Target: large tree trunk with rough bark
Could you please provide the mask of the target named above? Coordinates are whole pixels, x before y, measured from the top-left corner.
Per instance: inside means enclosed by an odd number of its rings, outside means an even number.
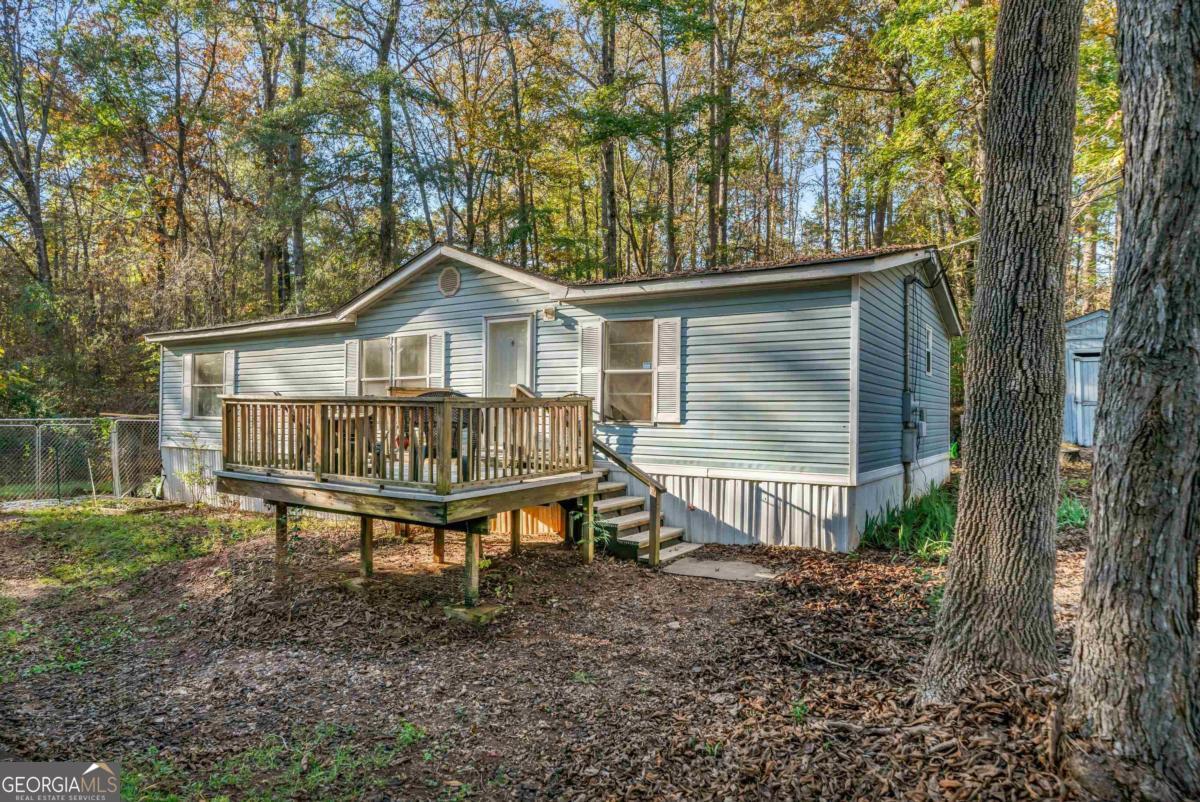
[[[964,441],[964,472],[955,539],[941,613],[922,681],[921,700],[928,702],[950,698],[975,676],[997,670],[1029,675],[1052,671],[1055,664],[1052,613],[1055,514],[1059,483],[1057,459],[1064,389],[1064,310],[1063,275],[1068,253],[1075,92],[1082,0],[1011,0],[1001,5],[986,142],[987,163],[977,285],[968,354]]]
[[[1200,36],[1200,7],[1175,0],[1123,0],[1118,7],[1126,184],[1120,202],[1121,236],[1114,277],[1113,309],[1101,368],[1091,537],[1074,648],[1067,723],[1075,732],[1098,739],[1120,760],[1116,768],[1076,763],[1073,767],[1085,784],[1116,781],[1130,797],[1200,799],[1200,696],[1197,668],[1197,554],[1200,543]],[[1092,786],[1110,796],[1114,785]]]

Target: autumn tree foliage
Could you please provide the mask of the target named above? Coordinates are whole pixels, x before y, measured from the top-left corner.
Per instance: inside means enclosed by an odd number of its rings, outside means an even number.
[[[146,408],[154,402],[152,356],[136,344],[141,331],[325,308],[348,297],[433,241],[452,241],[530,268],[576,276],[658,272],[807,252],[919,241],[948,245],[953,279],[967,307],[973,290],[983,166],[981,126],[986,118],[998,3],[993,0],[827,2],[743,0],[203,0],[13,0],[0,9],[0,336],[6,347],[2,369],[24,373],[36,393],[0,399],[10,412]],[[1082,313],[1104,303],[1115,235],[1113,206],[1120,168],[1113,3],[1091,0],[1084,19],[1068,307]]]

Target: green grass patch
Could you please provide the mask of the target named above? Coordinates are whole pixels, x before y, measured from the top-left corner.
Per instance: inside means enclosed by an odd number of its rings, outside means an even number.
[[[20,606],[18,600],[7,596],[0,596],[0,625],[5,624],[15,617]]]
[[[354,728],[324,724],[311,728],[297,728],[286,736],[268,735],[260,742],[218,763],[205,778],[191,776],[155,751],[126,761],[122,778],[122,799],[164,802],[176,800],[285,800],[301,798],[329,800],[358,799],[380,795],[372,792],[388,784],[388,768],[427,736],[423,729],[404,721],[386,740],[375,740],[373,747],[358,740]]]
[[[79,673],[86,671],[95,660],[107,654],[118,653],[137,639],[127,620],[113,617],[105,617],[86,625],[75,622],[60,624],[52,628],[38,628],[25,621],[21,626],[0,630],[0,685],[19,679],[60,672]]]
[[[942,562],[947,558],[952,542],[956,518],[956,501],[953,495],[943,487],[933,487],[926,495],[910,501],[901,507],[889,509],[883,516],[868,518],[862,540],[862,546],[905,552],[924,559]]]
[[[899,508],[893,508],[879,518],[868,518],[862,541],[863,546],[910,553],[921,558],[943,562],[948,556],[953,538],[957,510],[955,497],[944,488],[934,488],[926,495]],[[1089,515],[1088,508],[1073,496],[1064,496],[1056,510],[1057,529],[1087,527]]]
[[[1056,516],[1058,529],[1071,528],[1084,528],[1088,525],[1089,511],[1085,505],[1072,496],[1064,496],[1057,510]]]
[[[57,549],[63,559],[50,570],[50,578],[69,588],[97,588],[134,578],[153,566],[168,562],[204,556],[232,543],[266,534],[272,525],[266,517],[206,515],[202,514],[114,514],[90,510],[86,505],[30,511],[22,514],[21,531]]]

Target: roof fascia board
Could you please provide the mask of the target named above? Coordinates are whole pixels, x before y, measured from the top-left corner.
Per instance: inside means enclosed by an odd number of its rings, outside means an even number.
[[[1071,327],[1085,323],[1095,318],[1102,316],[1108,317],[1110,311],[1106,309],[1098,309],[1084,315],[1066,321],[1066,326]]]
[[[962,336],[965,332],[965,328],[952,293],[948,277],[942,266],[939,252],[934,248],[929,251],[930,261],[929,266],[935,270],[935,276],[926,276],[926,282],[939,278],[934,288],[933,297],[947,327],[949,335],[953,337]]]
[[[144,339],[148,342],[169,345],[215,341],[297,330],[312,331],[353,326],[356,320],[354,316],[341,320],[332,314],[317,318],[269,321],[186,332],[162,332],[145,334]]]
[[[613,301],[708,290],[766,285],[774,285],[842,278],[857,274],[881,271],[929,258],[930,249],[919,249],[876,257],[868,257],[825,265],[817,264],[796,267],[739,271],[683,278],[580,287],[565,287],[556,295],[552,294],[552,299],[569,302],[584,301]]]

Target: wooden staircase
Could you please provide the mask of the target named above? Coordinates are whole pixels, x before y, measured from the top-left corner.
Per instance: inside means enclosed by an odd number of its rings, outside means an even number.
[[[618,481],[609,481],[606,476],[605,481],[600,482],[593,508],[596,516],[608,533],[605,548],[614,555],[628,559],[637,559],[644,563],[649,562],[650,513],[645,497],[630,494],[626,483]],[[661,509],[659,513],[660,565],[699,549],[702,545],[683,542],[684,528],[663,525]]]

